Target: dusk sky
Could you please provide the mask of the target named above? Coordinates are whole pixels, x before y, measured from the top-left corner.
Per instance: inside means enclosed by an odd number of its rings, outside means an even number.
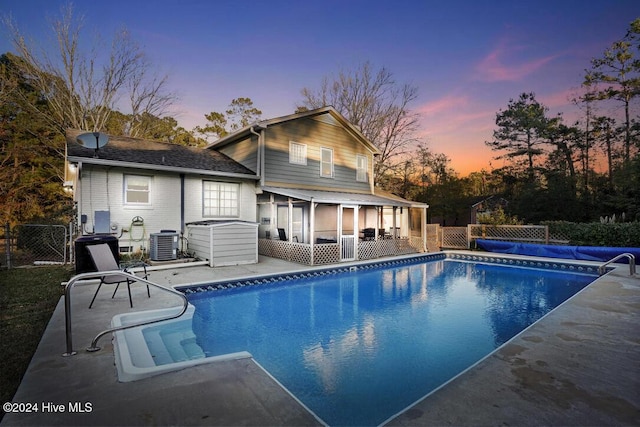
[[[224,111],[233,98],[250,97],[265,119],[290,114],[302,100],[301,88],[318,88],[323,77],[335,75],[342,69],[352,71],[368,60],[376,68],[385,67],[392,72],[398,84],[408,83],[418,87],[419,97],[409,108],[421,115],[420,137],[433,152],[446,154],[451,160],[451,166],[464,177],[468,172],[502,166],[483,142],[492,139],[496,113],[523,92],[535,92],[537,100],[550,108],[550,115],[561,111],[571,123],[575,117],[569,98],[576,93],[592,58],[601,56],[605,49],[625,35],[631,21],[640,16],[639,0],[470,1],[356,1],[346,0],[304,1],[148,0],[74,1],[76,14],[84,15],[87,38],[95,31],[109,40],[118,28],[126,27],[161,72],[169,75],[171,87],[181,97],[175,108],[175,116],[181,126],[189,130],[206,122],[204,114],[213,111]],[[58,16],[63,0],[0,0],[0,15],[10,13],[23,32],[41,42],[51,42],[47,17]],[[4,31],[0,36],[0,53],[13,50]]]

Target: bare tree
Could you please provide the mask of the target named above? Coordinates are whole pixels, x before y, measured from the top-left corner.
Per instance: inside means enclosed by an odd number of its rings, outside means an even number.
[[[17,54],[22,58],[20,65],[22,74],[30,77],[30,82],[48,102],[47,119],[51,125],[63,133],[69,127],[93,131],[104,130],[112,112],[117,110],[124,95],[129,96],[129,131],[132,136],[137,136],[141,116],[146,113],[158,116],[166,113],[176,96],[166,90],[167,78],[154,75],[149,63],[137,44],[131,39],[127,29],[122,29],[116,34],[109,48],[104,48],[100,40],[96,40],[87,52],[82,49],[86,41],[82,38],[83,16],[74,16],[73,6],[67,4],[61,8],[61,16],[51,22],[58,49],[46,49],[25,38],[14,20],[7,15],[2,20],[7,28]],[[44,113],[36,102],[27,102],[28,106],[36,113]]]
[[[301,92],[304,99],[298,110],[312,109],[331,105],[361,131],[381,152],[375,167],[375,181],[394,168],[397,157],[405,153],[406,147],[417,140],[415,135],[418,125],[418,114],[409,111],[409,104],[417,98],[417,87],[406,84],[398,85],[395,81],[391,72],[384,67],[375,71],[370,63],[366,62],[354,71],[341,71],[336,77],[323,79],[318,90],[304,88]]]

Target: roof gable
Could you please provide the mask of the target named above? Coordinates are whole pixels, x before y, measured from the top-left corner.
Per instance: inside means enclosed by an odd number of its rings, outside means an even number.
[[[193,172],[247,175],[255,178],[255,173],[244,166],[218,151],[129,137],[119,136],[109,136],[109,143],[98,150],[84,147],[77,143],[76,138],[85,131],[70,129],[66,134],[67,158],[72,161],[81,161],[85,163],[102,164],[106,165],[182,171],[189,170]]]
[[[254,123],[207,145],[207,148],[211,148],[216,149],[243,139],[253,131],[270,127],[296,120],[307,118],[321,118],[322,115],[327,115],[331,117],[330,121],[335,122],[345,128],[357,140],[364,145],[375,155],[380,154],[376,146],[367,139],[357,127],[352,124],[341,114],[334,107],[328,106],[321,108],[279,117]]]

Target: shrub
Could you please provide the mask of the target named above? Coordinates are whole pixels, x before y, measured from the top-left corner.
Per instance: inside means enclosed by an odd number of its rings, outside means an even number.
[[[560,234],[568,237],[570,245],[585,246],[628,247],[640,247],[640,222],[609,223],[577,223],[558,221],[552,222],[543,222],[542,225],[548,225],[550,234]]]

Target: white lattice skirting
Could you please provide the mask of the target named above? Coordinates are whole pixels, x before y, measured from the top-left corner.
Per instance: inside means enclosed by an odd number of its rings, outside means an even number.
[[[340,248],[338,243],[315,244],[313,248],[313,261],[311,257],[311,244],[265,239],[259,239],[258,248],[260,254],[271,257],[309,265],[321,265],[341,262],[340,255]],[[392,239],[382,239],[358,242],[357,260],[368,260],[387,256],[402,255],[423,252],[421,239],[417,237]]]

